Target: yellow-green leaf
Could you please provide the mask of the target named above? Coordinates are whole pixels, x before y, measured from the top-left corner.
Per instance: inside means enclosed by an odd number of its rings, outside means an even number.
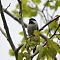
[[[50,23],[49,26],[52,30],[55,30],[58,26],[58,22],[56,21],[54,21]],[[57,19],[56,18],[56,20],[57,20]]]
[[[24,54],[22,53],[18,53],[18,60],[23,60]]]
[[[14,56],[14,52],[11,48],[9,51],[9,55],[12,56]]]
[[[21,48],[21,52],[23,52],[25,50],[25,46],[24,44]]]
[[[26,44],[26,40],[23,38],[21,42],[23,42],[21,43],[25,45]]]
[[[39,3],[38,4],[42,1],[38,0],[31,0],[35,3]]]
[[[48,39],[47,44],[47,46],[56,50],[56,52],[60,52],[60,50],[57,43],[52,40]]]
[[[24,55],[25,58],[26,56],[26,60],[31,60],[31,58],[30,54],[29,54],[25,52]]]
[[[48,52],[47,52],[50,57],[54,58],[56,56],[57,52],[53,47],[49,47],[48,50]]]
[[[34,35],[36,36],[40,36],[40,32],[38,30],[34,30]]]
[[[22,10],[23,8],[23,11],[22,12],[24,17],[27,17],[25,16],[29,17],[36,16],[37,12],[37,8],[35,7],[34,9],[32,6],[32,8],[29,6],[23,6]]]
[[[45,47],[39,46],[38,48],[39,54],[37,58],[37,60],[39,60],[43,58],[43,56],[44,58],[47,52],[47,48]]]
[[[18,33],[22,36],[24,36],[24,32],[20,32]]]

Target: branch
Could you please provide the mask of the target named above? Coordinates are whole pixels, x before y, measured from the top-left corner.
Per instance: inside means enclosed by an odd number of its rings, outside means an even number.
[[[6,34],[0,26],[0,30],[5,37],[7,38],[7,35]]]
[[[27,39],[27,35],[25,29],[24,23],[22,17],[23,19],[22,14],[22,1],[21,0],[17,0],[20,6],[20,10],[19,13],[21,17],[20,19],[19,17],[19,21],[21,18],[21,22],[24,34],[24,38]]]
[[[15,54],[16,60],[18,60],[18,53],[19,51],[23,45],[21,44],[14,52]]]
[[[40,36],[45,39],[46,42],[48,39],[48,37],[47,37],[41,33],[40,32]]]
[[[42,12],[42,13],[47,23],[47,19],[43,11]]]
[[[56,35],[60,35],[60,34],[54,34]]]
[[[38,51],[34,53],[31,57],[32,58],[40,52]],[[46,45],[46,41],[43,45],[40,45],[44,47]]]
[[[59,24],[54,33],[50,38],[51,39],[56,33],[60,26],[60,24]]]
[[[21,22],[18,18],[14,16],[7,10],[3,8],[3,11],[11,17],[20,24],[21,24]],[[24,22],[24,26],[27,27],[27,26]]]
[[[42,10],[42,13],[44,11],[47,4],[48,4],[49,0],[47,0],[45,5]]]
[[[52,22],[56,20],[57,21],[60,16],[57,17],[50,21],[41,28],[38,30],[41,31],[42,30],[48,25]]]
[[[50,0],[47,0],[45,5],[42,10],[43,11],[41,11],[46,21],[47,21],[47,19],[44,13],[45,8],[49,1]]]
[[[10,7],[11,3],[7,6],[6,10]]]
[[[23,45],[22,43],[16,50],[18,52]]]
[[[32,58],[39,53],[38,51],[34,53],[31,57]]]
[[[24,38],[27,39],[27,37],[24,24],[22,17],[22,4],[21,0],[17,0],[20,6],[20,10],[19,13],[21,17],[20,19],[19,17],[19,22],[21,23],[23,30],[24,34]],[[23,45],[19,46],[15,51],[15,54],[16,60],[18,60],[18,53],[20,49]]]
[[[0,8],[2,20],[4,25],[4,29],[5,29],[7,35],[7,39],[13,50],[14,51],[16,49],[10,36],[9,30],[7,25],[5,17],[3,11],[2,7],[1,0],[0,1]]]

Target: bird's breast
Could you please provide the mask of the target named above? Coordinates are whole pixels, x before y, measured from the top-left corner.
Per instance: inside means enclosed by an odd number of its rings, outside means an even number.
[[[39,25],[34,24],[30,24],[27,26],[28,34],[29,36],[33,35],[35,29],[36,31],[38,26]]]

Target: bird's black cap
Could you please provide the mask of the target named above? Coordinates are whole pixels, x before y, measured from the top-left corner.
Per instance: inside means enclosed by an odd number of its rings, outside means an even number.
[[[30,18],[29,20],[29,24],[36,24],[32,21],[37,21],[33,18]]]

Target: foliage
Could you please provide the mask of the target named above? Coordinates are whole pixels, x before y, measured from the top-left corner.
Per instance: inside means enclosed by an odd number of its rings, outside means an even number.
[[[28,35],[26,40],[24,37],[24,32],[22,31],[18,33],[22,36],[23,36],[21,43],[23,46],[19,49],[18,56],[18,60],[24,60],[22,59],[31,60],[33,55],[34,58],[35,55],[34,54],[37,53],[36,56],[38,53],[37,59],[35,60],[45,60],[43,59],[51,60],[55,60],[57,53],[60,53],[60,46],[55,42],[53,41],[56,37],[59,41],[60,39],[60,27],[58,29],[58,25],[59,27],[60,25],[59,21],[60,21],[59,18],[56,19],[52,22],[47,25],[48,27],[44,29],[43,30],[43,31],[34,30],[34,34],[33,32],[34,36],[30,36]],[[58,11],[59,6],[60,8],[60,0],[49,0],[44,3],[43,4],[44,8],[43,6],[43,10],[42,7],[40,11],[40,7],[39,9],[41,2],[42,4],[42,0],[31,0],[30,4],[29,1],[30,0],[22,0],[22,4],[21,2],[22,6],[22,11],[20,12],[20,10],[19,12],[20,8],[19,4],[17,4],[15,9],[12,11],[14,15],[18,18],[22,18],[21,17],[19,13],[23,13],[22,14],[23,18],[25,17],[29,17],[29,18],[37,16],[38,13],[40,17],[45,19],[42,21],[46,22],[46,23],[44,23],[46,27],[46,24],[47,22],[48,24],[48,22],[53,20],[54,17],[55,19],[54,15],[57,10]],[[16,56],[14,55],[15,53],[14,54],[15,50],[14,52],[11,48],[9,51],[10,56]],[[51,13],[45,10],[51,10],[52,11],[53,10],[54,11],[53,14],[49,14]],[[39,33],[46,34],[43,36],[41,36],[41,34]],[[35,52],[33,53],[33,51],[35,48]],[[48,35],[47,36],[47,39],[46,37],[45,35]],[[58,14],[55,15],[56,17]],[[53,33],[54,34],[51,33],[52,31]],[[51,37],[52,36],[54,37]]]
[[[22,48],[21,46],[21,51],[20,56],[21,54],[21,52],[22,54],[21,58],[22,57],[23,60],[23,57],[27,58],[26,59],[26,60],[30,59],[28,60],[31,60],[30,51],[31,53],[33,49],[37,46],[37,48],[35,52],[37,52],[38,50],[39,53],[37,57],[37,60],[44,60],[46,58],[49,60],[55,60],[55,58],[58,52],[59,54],[60,52],[60,50],[58,44],[53,41],[53,39],[57,37],[60,38],[60,36],[59,35],[52,38],[52,40],[50,39],[48,39],[46,45],[44,46],[40,46],[42,45],[39,43],[43,43],[43,44],[44,45],[44,43],[45,41],[46,43],[45,39],[41,38],[40,37],[40,32],[37,30],[35,30],[34,33],[35,36],[30,37],[29,36],[27,40],[24,40],[24,37],[22,40],[22,44],[24,44]],[[41,4],[41,1],[39,0],[33,0],[31,1],[35,4],[37,4],[35,8],[34,6],[33,8],[33,5],[32,7],[28,5],[27,4],[28,0],[23,0],[25,1],[22,0],[22,8],[23,12],[22,10],[23,17],[32,17],[37,15],[37,12],[39,9],[37,6],[37,5]],[[51,31],[49,31],[49,29],[48,28],[42,31],[44,32],[41,33],[45,33],[47,36],[51,37],[52,35],[50,32],[55,31],[59,24],[58,23],[59,19],[56,19],[56,20],[50,23],[49,26],[49,27]],[[55,1],[56,3],[55,2],[53,6],[52,4],[54,1],[55,0],[50,0],[46,2],[45,1],[44,5],[47,9],[48,6],[51,10],[54,9],[56,11],[60,5],[59,0],[57,0]],[[17,3],[16,9],[19,9],[19,5]],[[20,35],[24,36],[22,31],[21,33],[20,31]],[[59,28],[58,30],[56,31],[60,33],[59,29],[60,30]],[[26,52],[23,51],[27,51],[28,52]],[[22,52],[23,52],[24,52],[23,54]],[[17,16],[18,16],[18,15],[17,14]],[[24,56],[23,55],[24,55],[26,56]],[[29,57],[27,57],[27,56],[28,56]]]
[[[49,24],[50,28],[50,29],[55,30],[58,26],[58,21],[56,20],[57,21],[53,21],[53,22]]]
[[[59,1],[60,2],[59,0],[53,1],[55,0],[49,0],[47,4],[45,2],[45,6],[49,7],[49,8],[57,10],[60,5]],[[55,2],[54,4],[53,2],[54,2]],[[52,2],[53,4],[52,6]]]
[[[60,52],[60,50],[56,43],[51,40],[48,40],[47,45],[45,47],[39,46],[38,48],[39,54],[37,58],[37,60],[41,60],[39,59],[43,60],[42,59],[44,60],[45,58],[49,59],[53,59],[54,60],[55,56],[56,56],[57,52]]]
[[[27,4],[28,0],[22,0],[22,11],[23,17],[29,17],[36,16],[37,12],[37,7],[31,7]],[[16,8],[13,12],[15,16],[16,15],[18,17],[20,17],[18,10],[20,8],[19,5],[20,4],[17,4]],[[37,1],[38,0],[33,1],[35,0],[32,1],[35,2],[39,3],[39,0]]]

